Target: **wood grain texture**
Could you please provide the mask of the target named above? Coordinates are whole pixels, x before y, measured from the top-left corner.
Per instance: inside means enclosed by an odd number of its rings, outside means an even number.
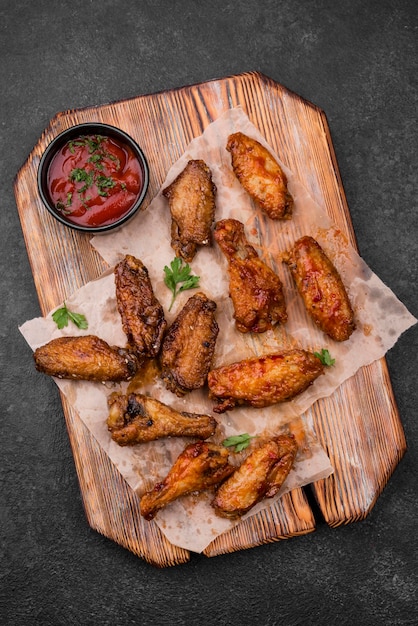
[[[52,120],[15,178],[15,197],[41,309],[44,315],[81,286],[100,275],[108,266],[89,244],[89,235],[70,230],[56,222],[43,206],[37,192],[36,177],[41,155],[50,141],[64,129],[81,122],[102,121],[120,127],[135,138],[147,155],[151,173],[144,209],[157,192],[171,166],[181,155],[189,142],[227,109],[240,105],[282,160],[294,173],[356,248],[356,241],[325,114],[317,107],[262,74],[252,72],[104,105],[59,113]],[[330,397],[319,401],[309,411],[315,430],[335,469],[332,476],[311,486],[325,521],[333,527],[364,518],[370,511],[406,449],[405,439],[392,390],[385,359],[360,370]],[[98,445],[88,430],[63,398],[63,407],[88,522],[95,529],[152,564],[162,567],[183,563],[190,558],[189,552],[169,544],[154,523],[144,522],[139,513],[139,501]],[[283,497],[271,511],[261,513],[214,541],[205,552],[208,557],[310,532],[316,527],[313,514],[301,489]]]

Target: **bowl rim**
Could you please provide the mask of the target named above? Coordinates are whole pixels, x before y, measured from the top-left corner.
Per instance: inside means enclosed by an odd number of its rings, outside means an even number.
[[[45,149],[40,160],[37,172],[37,182],[38,192],[45,207],[52,216],[60,223],[74,230],[95,234],[112,230],[119,227],[131,218],[138,210],[143,202],[149,186],[149,165],[143,150],[136,141],[125,131],[115,126],[102,122],[95,121],[75,124],[62,131],[52,139]],[[102,226],[86,226],[73,223],[57,212],[50,202],[44,189],[50,164],[55,154],[71,137],[83,134],[99,134],[100,130],[100,134],[112,136],[129,145],[133,150],[141,166],[143,176],[142,189],[137,199],[128,212],[116,221]]]

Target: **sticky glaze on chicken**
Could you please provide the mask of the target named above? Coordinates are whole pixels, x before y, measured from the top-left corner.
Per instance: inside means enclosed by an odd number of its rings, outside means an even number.
[[[200,439],[206,439],[215,433],[217,422],[212,416],[185,412],[179,412],[152,397],[133,393],[127,395],[116,392],[109,396],[108,400],[109,412],[107,423],[112,439],[121,446],[138,444],[166,437],[194,437]]]
[[[264,443],[249,454],[240,466],[217,489],[212,505],[220,516],[234,518],[244,515],[259,502],[264,499],[273,497],[280,489],[287,477],[293,465],[297,450],[297,445],[293,435],[281,435]]]
[[[117,306],[121,317],[123,329],[127,337],[129,344],[139,357],[146,358],[155,357],[159,351],[166,326],[163,308],[154,294],[152,286],[147,269],[141,261],[131,255],[127,255],[116,266],[114,271],[115,279]]]
[[[35,350],[34,357],[36,369],[41,372],[59,378],[104,382],[109,381],[117,382],[130,380],[137,370],[138,362],[135,356],[125,349],[109,346],[105,341],[94,335],[86,335],[84,336],[68,336],[56,338]]]
[[[345,341],[350,337],[355,328],[354,315],[345,287],[337,270],[316,240],[309,236],[304,236],[295,243],[292,250],[283,256],[283,260],[288,266],[307,311],[317,326],[325,333],[336,341]]]
[[[160,356],[161,370],[161,376],[167,388],[177,395],[182,396],[189,391],[202,387],[206,382],[208,372],[211,366],[217,337],[219,330],[215,317],[216,303],[206,297],[204,293],[199,292],[189,299],[167,332],[163,342]]]
[[[234,316],[237,329],[242,332],[253,332],[262,333],[271,328],[278,323],[285,323],[287,319],[286,305],[281,280],[259,257],[256,251],[247,241],[244,231],[244,226],[240,221],[233,219],[225,219],[216,223],[214,231],[214,237],[228,261],[229,283],[229,292],[234,308]]]
[[[259,207],[272,219],[290,219],[293,211],[293,199],[287,188],[287,178],[281,167],[267,149],[257,141],[238,131],[228,137],[226,148],[230,153],[232,168],[242,186]]]
[[[191,262],[197,251],[198,246],[207,246],[211,244],[211,228],[214,220],[216,187],[212,180],[210,169],[203,160],[190,160],[184,169],[171,184],[161,192],[168,200],[171,216],[171,244],[177,256],[181,257],[187,262]]]
[[[145,493],[142,497],[140,503],[141,516],[150,521],[158,511],[180,497],[208,489],[219,483],[232,473],[234,467],[228,463],[229,453],[225,447],[208,442],[199,442],[188,445],[179,456],[163,481],[157,483],[152,490]]]
[[[290,349],[273,354],[247,359],[211,370],[208,375],[208,381],[210,397],[216,400],[218,404],[212,410],[217,413],[222,413],[233,408],[237,405],[246,405],[259,408],[290,400],[303,391],[325,370],[319,358],[307,351],[299,349]]]

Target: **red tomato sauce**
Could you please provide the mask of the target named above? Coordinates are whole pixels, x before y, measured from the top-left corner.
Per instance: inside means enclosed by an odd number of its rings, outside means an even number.
[[[113,223],[128,213],[140,194],[143,183],[142,169],[135,155],[129,146],[112,138],[99,135],[89,135],[79,137],[66,143],[51,161],[48,173],[48,188],[51,199],[57,210],[73,223],[85,226],[100,226]]]

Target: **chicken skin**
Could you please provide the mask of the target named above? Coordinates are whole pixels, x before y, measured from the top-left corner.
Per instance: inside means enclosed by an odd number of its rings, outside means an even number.
[[[219,483],[232,473],[234,468],[229,462],[229,452],[225,447],[209,442],[201,441],[188,445],[179,456],[163,481],[157,483],[154,488],[143,495],[140,502],[141,515],[147,520],[153,519],[158,511],[180,497],[196,492],[206,490]]]
[[[107,426],[113,440],[121,446],[132,445],[143,443],[166,437],[194,437],[200,439],[206,439],[215,433],[217,422],[212,416],[183,412],[179,412],[149,396],[131,393],[127,395],[115,392],[108,397],[109,414],[107,421]]]
[[[234,308],[234,313],[236,328],[243,333],[250,332],[261,333],[272,328],[276,323],[285,323],[287,319],[286,305],[281,280],[258,256],[256,251],[247,241],[244,231],[244,226],[240,221],[233,219],[225,219],[216,223],[214,231],[214,237],[228,261],[229,283],[229,292]]]
[[[226,148],[231,153],[231,162],[233,171],[244,189],[261,209],[266,214],[272,219],[290,219],[293,211],[293,199],[287,188],[287,178],[281,167],[267,149],[254,139],[240,132],[236,132],[228,137]]]
[[[166,327],[166,323],[163,308],[154,294],[147,269],[140,260],[131,255],[127,255],[116,266],[114,271],[115,279],[117,306],[121,317],[123,329],[127,337],[130,347],[141,358],[153,358],[158,354]]]
[[[212,504],[218,514],[223,517],[234,518],[244,515],[260,501],[266,498],[271,498],[278,492],[288,475],[293,465],[297,450],[297,445],[293,436],[282,435],[266,442],[252,452],[234,472],[217,488],[215,497]]]
[[[355,329],[354,314],[345,287],[337,270],[316,240],[309,236],[305,236],[296,241],[291,251],[283,256],[283,260],[288,266],[298,290],[302,298],[307,311],[317,326],[326,334],[334,340],[339,342],[347,340]]]
[[[105,341],[94,335],[86,335],[84,336],[65,336],[54,339],[34,351],[35,366],[38,371],[57,378],[103,382],[109,381],[117,382],[130,380],[136,372],[138,367],[138,362],[135,356],[125,349],[109,346]]]
[[[208,375],[209,395],[219,403],[212,409],[216,413],[222,413],[233,408],[237,405],[246,405],[258,408],[269,406],[273,404],[290,400],[303,391],[325,370],[319,358],[312,353],[299,349],[290,349],[273,354],[250,358],[211,370]]]
[[[216,187],[212,180],[211,171],[203,160],[190,160],[184,169],[171,184],[161,192],[168,200],[171,216],[171,245],[177,256],[183,258],[187,263],[193,260],[199,246],[207,246],[211,244],[211,229],[215,214],[215,205]]]
[[[204,293],[199,292],[189,299],[167,332],[162,345],[160,357],[161,369],[161,377],[168,389],[180,397],[192,390],[202,387],[206,382],[208,372],[211,366],[219,328],[215,318],[216,303],[206,297]]]

